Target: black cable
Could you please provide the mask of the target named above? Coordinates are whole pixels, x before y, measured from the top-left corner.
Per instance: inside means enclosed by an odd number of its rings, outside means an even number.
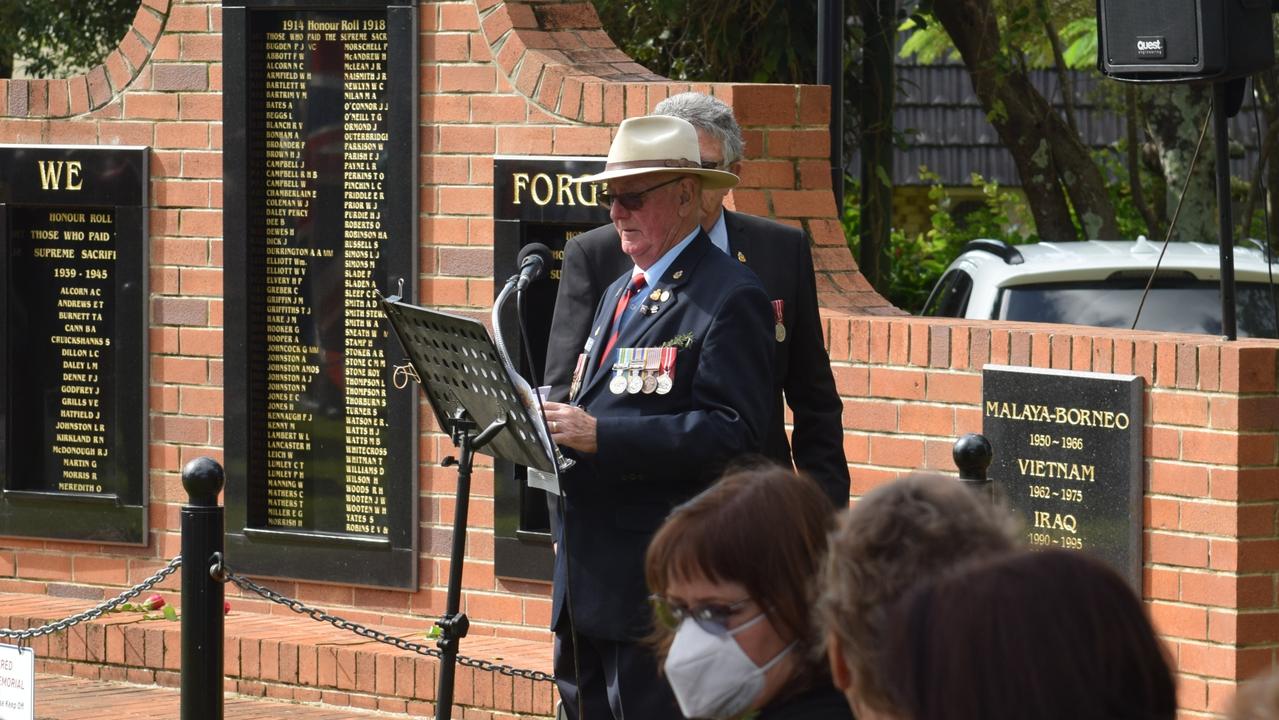
[[[1265,239],[1263,256],[1267,266],[1268,284],[1268,291],[1267,295],[1271,305],[1275,323],[1275,335],[1279,339],[1279,302],[1276,298],[1272,254],[1268,190],[1265,180],[1265,171],[1257,173],[1260,190],[1257,194],[1262,199],[1264,230]],[[1258,165],[1264,163],[1266,159],[1260,153],[1263,143],[1263,136],[1261,131],[1259,105],[1260,101],[1257,82],[1254,77],[1252,84],[1254,103],[1253,111],[1254,127],[1258,144]],[[1251,228],[1245,228],[1245,235]]]
[[[535,389],[541,385],[541,379],[530,350],[529,335],[525,319],[524,291],[517,286],[516,295],[516,303],[517,321],[520,332],[520,343],[525,361],[529,369],[531,384]],[[539,395],[539,406],[541,405]]]
[[[1187,171],[1186,177],[1173,214],[1158,258],[1141,296],[1137,310],[1130,329],[1135,330],[1143,307],[1160,267],[1180,213],[1185,196],[1194,171],[1207,130],[1212,118],[1212,110],[1211,105],[1207,114],[1193,155]],[[1229,198],[1225,198],[1224,202],[1229,202]]]

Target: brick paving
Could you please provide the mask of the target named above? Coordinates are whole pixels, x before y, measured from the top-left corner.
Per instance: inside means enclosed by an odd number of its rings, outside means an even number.
[[[224,666],[228,718],[276,718],[283,708],[293,718],[294,708],[311,708],[319,714],[297,716],[325,720],[375,713],[371,717],[433,717],[438,661],[362,638],[280,608],[283,615],[233,611],[226,619]],[[94,697],[110,698],[110,717],[128,716],[114,705],[126,701],[131,709],[173,708],[171,715],[144,714],[149,718],[177,718],[180,665],[180,622],[143,620],[137,613],[110,614],[31,642],[37,658],[37,717],[53,720],[101,720],[102,712],[86,713],[86,707],[98,707]],[[553,715],[554,693],[551,684],[457,667],[454,717],[482,720],[512,720]],[[462,654],[548,673],[552,659],[548,632],[546,641],[473,635],[462,641]],[[0,593],[0,627],[20,628],[39,625],[85,609],[87,601],[17,593]],[[425,620],[416,628],[395,627],[393,618],[363,617],[368,623],[424,643]],[[231,698],[237,703],[262,703],[260,714],[232,715]]]
[[[99,720],[103,718],[144,717],[150,720],[180,720],[180,691],[175,689],[82,679],[44,674],[36,674],[36,720]],[[260,698],[227,695],[224,702],[224,717],[228,720],[264,720],[282,718],[293,720],[335,720],[393,718],[405,718],[404,714],[367,711],[350,708],[325,707]]]

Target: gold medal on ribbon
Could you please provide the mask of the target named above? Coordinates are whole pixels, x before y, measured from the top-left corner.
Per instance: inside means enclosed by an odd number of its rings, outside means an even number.
[[[771,300],[775,321],[775,336],[776,342],[780,343],[784,342],[787,336],[787,332],[783,321],[784,317],[784,300],[781,299]]]

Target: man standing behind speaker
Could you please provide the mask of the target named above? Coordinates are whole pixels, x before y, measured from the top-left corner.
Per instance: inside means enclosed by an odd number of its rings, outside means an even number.
[[[767,291],[775,314],[775,359],[771,410],[763,450],[772,460],[797,469],[817,482],[838,508],[848,505],[850,480],[843,445],[842,409],[825,349],[817,303],[810,245],[803,231],[773,221],[724,209],[722,205],[728,189],[710,189],[702,191],[702,226],[716,246],[754,271]],[[546,382],[553,387],[551,398],[565,399],[578,352],[587,338],[596,307],[606,287],[633,264],[621,250],[616,230],[607,225],[574,237],[567,243],[546,359]],[[655,109],[655,114],[674,116],[688,121],[697,130],[703,167],[740,173],[744,141],[731,109],[718,99],[698,93],[684,93],[665,99]],[[783,392],[794,417],[793,437],[788,441],[784,425]]]

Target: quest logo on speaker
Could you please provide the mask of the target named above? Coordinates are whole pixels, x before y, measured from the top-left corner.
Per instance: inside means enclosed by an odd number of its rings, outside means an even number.
[[[1137,57],[1144,59],[1164,59],[1166,56],[1166,41],[1164,37],[1160,36],[1137,37],[1136,42]]]

